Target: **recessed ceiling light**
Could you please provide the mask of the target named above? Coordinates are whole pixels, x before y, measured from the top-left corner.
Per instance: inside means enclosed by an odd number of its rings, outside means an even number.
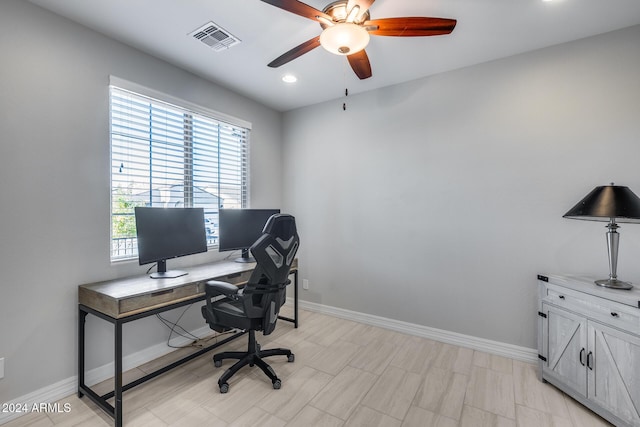
[[[297,77],[291,74],[287,74],[282,77],[282,81],[286,83],[293,83],[297,82]]]

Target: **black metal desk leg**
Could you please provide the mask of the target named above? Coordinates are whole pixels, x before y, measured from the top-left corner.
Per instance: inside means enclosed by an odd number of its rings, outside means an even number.
[[[79,307],[78,314],[78,389],[77,394],[79,398],[82,398],[84,394],[81,390],[85,385],[85,363],[85,327],[86,317],[88,313],[83,310]]]
[[[294,327],[298,329],[298,270],[295,270],[294,273]]]
[[[114,392],[114,411],[115,409],[114,415],[115,427],[121,427],[123,424],[122,391],[122,368],[123,370],[122,361],[122,323],[118,320],[116,320],[115,325],[115,373],[114,377],[115,381]]]

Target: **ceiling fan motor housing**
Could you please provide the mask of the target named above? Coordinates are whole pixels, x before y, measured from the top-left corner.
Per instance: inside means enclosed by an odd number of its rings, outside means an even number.
[[[331,3],[325,7],[322,11],[326,14],[332,17],[334,22],[345,22],[348,15],[347,10],[347,6],[348,0],[339,0]],[[370,14],[368,10],[362,14],[358,14],[352,23],[359,25],[366,21],[370,19]],[[323,29],[327,28],[328,24],[318,21]]]

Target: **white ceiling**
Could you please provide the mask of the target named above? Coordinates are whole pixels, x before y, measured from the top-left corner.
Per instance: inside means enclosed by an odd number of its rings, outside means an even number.
[[[362,82],[354,75],[346,59],[332,54],[319,47],[279,68],[268,68],[267,64],[283,53],[320,33],[321,29],[318,23],[272,6],[259,0],[28,0],[113,38],[160,58],[280,111],[284,111],[344,96],[345,87],[351,94],[408,81],[430,75],[630,26],[640,23],[640,0],[556,0],[548,2],[541,0],[377,0],[370,9],[371,19],[406,16],[426,16],[458,19],[458,24],[452,34],[444,36],[407,38],[373,36],[367,50],[374,76]],[[209,21],[213,21],[240,39],[242,43],[220,52],[216,52],[189,36],[191,32]],[[332,0],[306,0],[307,4],[320,10]],[[282,83],[281,78],[287,72],[299,77],[296,84]]]

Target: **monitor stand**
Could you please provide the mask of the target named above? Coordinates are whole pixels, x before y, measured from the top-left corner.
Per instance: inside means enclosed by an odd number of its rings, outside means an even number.
[[[166,271],[166,260],[162,260],[157,262],[157,272],[151,274],[150,276],[152,279],[173,278],[180,277],[188,274],[188,272],[180,270],[172,270]]]
[[[257,261],[252,257],[250,255],[249,249],[243,249],[242,252],[242,256],[238,258],[235,259],[235,262],[242,263],[252,263]]]

